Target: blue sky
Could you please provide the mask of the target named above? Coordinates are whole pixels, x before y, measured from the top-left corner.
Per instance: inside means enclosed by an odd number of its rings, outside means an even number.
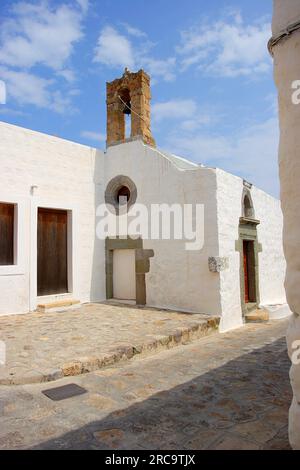
[[[217,166],[245,178],[273,195],[278,196],[278,179],[277,162],[278,130],[276,96],[272,75],[272,62],[266,48],[266,42],[271,35],[270,26],[272,11],[272,0],[248,0],[184,0],[34,0],[30,1],[0,0],[0,79],[5,82],[7,90],[6,105],[0,105],[0,120],[96,147],[104,148],[106,127],[105,83],[122,75],[125,65],[133,72],[143,67],[152,77],[152,132],[159,147],[208,166]]]

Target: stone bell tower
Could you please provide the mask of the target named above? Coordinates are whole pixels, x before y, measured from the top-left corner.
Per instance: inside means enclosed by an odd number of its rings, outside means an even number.
[[[122,77],[106,84],[107,88],[107,146],[131,140],[140,139],[148,145],[155,146],[155,142],[152,136],[150,128],[150,102],[151,98],[150,85],[150,76],[140,69],[137,73],[132,73],[126,68]],[[125,114],[131,115],[131,129],[130,138],[126,140],[125,127]]]

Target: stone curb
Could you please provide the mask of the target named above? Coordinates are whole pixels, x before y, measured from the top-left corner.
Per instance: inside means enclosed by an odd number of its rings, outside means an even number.
[[[206,320],[192,323],[187,327],[178,328],[168,335],[147,335],[145,341],[140,344],[118,343],[115,347],[108,351],[97,356],[93,356],[79,357],[73,361],[64,364],[54,369],[41,371],[33,370],[29,370],[24,374],[7,375],[0,378],[0,385],[22,385],[26,384],[48,382],[57,380],[61,378],[74,376],[108,367],[120,362],[127,361],[137,356],[141,357],[149,355],[181,345],[190,342],[217,332],[220,320],[218,317],[213,317]]]

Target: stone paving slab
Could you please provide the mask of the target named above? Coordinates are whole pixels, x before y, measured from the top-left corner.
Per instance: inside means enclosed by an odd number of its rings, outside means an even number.
[[[119,362],[130,359],[138,355],[143,356],[174,347],[186,342],[192,341],[217,331],[219,318],[201,314],[188,314],[172,311],[143,308],[110,302],[98,304],[87,304],[76,309],[50,313],[33,313],[0,317],[0,339],[6,343],[6,366],[0,366],[0,384],[5,385],[45,382],[56,380],[65,376],[73,376],[110,366]]]
[[[288,321],[282,320],[265,324],[249,324],[242,328],[223,334],[210,335],[197,341],[150,356],[117,364],[113,367],[74,377],[66,377],[51,384],[32,384],[16,386],[0,386],[0,449],[154,449],[158,450],[221,449],[235,450],[240,449],[282,450],[289,449],[288,434],[288,411],[292,396],[289,378],[290,362],[287,355],[285,335]],[[86,394],[57,402],[52,401],[42,394],[43,389],[62,385],[74,382],[88,390]]]

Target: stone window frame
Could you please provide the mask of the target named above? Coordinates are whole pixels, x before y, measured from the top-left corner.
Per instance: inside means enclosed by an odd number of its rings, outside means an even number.
[[[239,237],[235,244],[235,249],[240,255],[240,287],[241,307],[243,316],[244,318],[248,311],[259,307],[260,303],[259,275],[259,253],[262,252],[262,245],[258,241],[257,231],[257,227],[261,222],[258,220],[251,220],[241,217],[239,227]],[[243,241],[251,241],[254,243],[255,279],[255,287],[256,301],[252,303],[251,302],[247,304],[245,300],[244,267]]]
[[[114,207],[118,216],[120,207],[118,202],[117,197],[119,191],[123,186],[127,187],[130,193],[130,197],[127,203],[127,210],[136,202],[137,196],[137,189],[135,183],[128,176],[122,175],[118,175],[110,180],[107,185],[105,192],[105,202],[106,204]]]
[[[21,275],[25,274],[25,263],[26,249],[24,241],[26,239],[25,235],[26,217],[26,203],[24,202],[24,198],[17,198],[13,197],[9,194],[0,192],[0,200],[1,202],[14,205],[14,241],[13,239],[14,247],[14,260],[13,264],[0,266],[0,276],[6,276]]]
[[[246,219],[250,219],[255,220],[255,212],[252,198],[250,190],[248,188],[244,187],[243,189],[242,198],[242,217]],[[249,207],[246,207],[245,201],[247,200],[249,204]]]
[[[0,218],[1,216],[1,210],[3,205],[5,209],[10,209],[11,216],[9,219],[9,223],[11,231],[11,237],[2,237],[6,242],[5,248],[1,254],[1,260],[4,258],[6,262],[0,260],[0,266],[4,266],[4,267],[16,265],[17,256],[16,255],[16,226],[17,218],[16,216],[17,206],[13,203],[2,201],[0,201]],[[7,222],[7,217],[5,217],[5,221]]]

